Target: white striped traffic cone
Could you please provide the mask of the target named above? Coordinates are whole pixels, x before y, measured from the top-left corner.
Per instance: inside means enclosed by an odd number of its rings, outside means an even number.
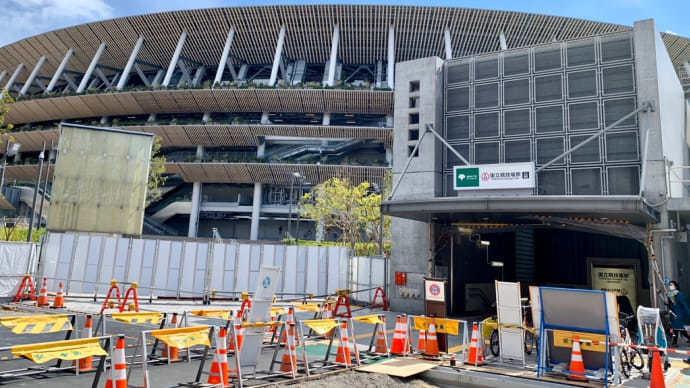
[[[112,364],[105,388],[128,388],[127,384],[125,350],[125,335],[119,335],[116,344],[112,357]]]
[[[44,277],[42,282],[37,301],[37,305],[38,307],[42,307],[49,306],[48,296],[47,291],[47,278]]]

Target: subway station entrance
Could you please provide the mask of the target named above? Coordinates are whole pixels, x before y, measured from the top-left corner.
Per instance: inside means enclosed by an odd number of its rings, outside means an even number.
[[[524,197],[440,198],[429,200],[397,200],[384,202],[384,214],[427,223],[430,229],[429,264],[431,275],[446,279],[448,286],[448,314],[459,315],[490,313],[495,299],[494,280],[520,281],[525,296],[529,285],[536,285],[590,289],[606,289],[628,297],[632,310],[639,304],[650,306],[651,283],[648,252],[644,244],[650,238],[647,226],[658,222],[659,214],[637,197]],[[395,272],[396,260],[393,256],[391,273]]]

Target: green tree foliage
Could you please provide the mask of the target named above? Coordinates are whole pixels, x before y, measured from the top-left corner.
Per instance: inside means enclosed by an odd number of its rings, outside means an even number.
[[[151,157],[151,161],[147,186],[146,206],[160,199],[162,195],[160,187],[164,185],[167,180],[167,176],[164,176],[165,170],[166,157],[160,153],[161,145],[161,137],[156,135],[153,140]]]
[[[6,89],[2,89],[0,92],[0,134],[4,134],[13,128],[12,124],[5,125],[5,116],[9,110],[11,105],[14,101]]]
[[[335,228],[341,231],[340,241],[354,250],[356,246],[366,245],[379,247],[380,241],[380,214],[381,193],[376,191],[367,181],[357,185],[351,185],[349,181],[336,178],[332,178],[312,188],[311,192],[304,195],[302,199],[303,204],[301,214],[318,222],[322,222],[327,228]],[[384,239],[389,238],[390,230],[390,217],[384,217]]]

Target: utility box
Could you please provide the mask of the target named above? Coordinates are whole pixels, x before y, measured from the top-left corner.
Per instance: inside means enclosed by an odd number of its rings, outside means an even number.
[[[424,307],[425,315],[429,317],[442,318],[446,318],[446,280],[441,278],[436,278],[424,277]],[[437,333],[437,339],[440,352],[448,352],[448,347],[447,334],[443,333]]]

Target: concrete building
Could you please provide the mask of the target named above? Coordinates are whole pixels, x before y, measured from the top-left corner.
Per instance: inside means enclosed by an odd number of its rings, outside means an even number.
[[[393,174],[400,185],[383,207],[393,216],[391,278],[398,272],[406,272],[407,284],[392,287],[393,306],[413,305],[418,312],[423,310],[421,278],[430,275],[447,279],[451,313],[489,310],[494,297],[493,279],[546,285],[611,289],[629,297],[631,303],[649,305],[651,296],[668,280],[677,279],[685,286],[690,286],[686,274],[690,266],[688,236],[690,193],[687,187],[689,104],[670,54],[652,19],[635,23],[633,30],[517,48],[502,47],[498,52],[444,60],[434,56],[396,64],[395,116]],[[511,183],[527,177],[532,184],[522,187]],[[475,171],[476,184],[468,184],[469,171]]]

